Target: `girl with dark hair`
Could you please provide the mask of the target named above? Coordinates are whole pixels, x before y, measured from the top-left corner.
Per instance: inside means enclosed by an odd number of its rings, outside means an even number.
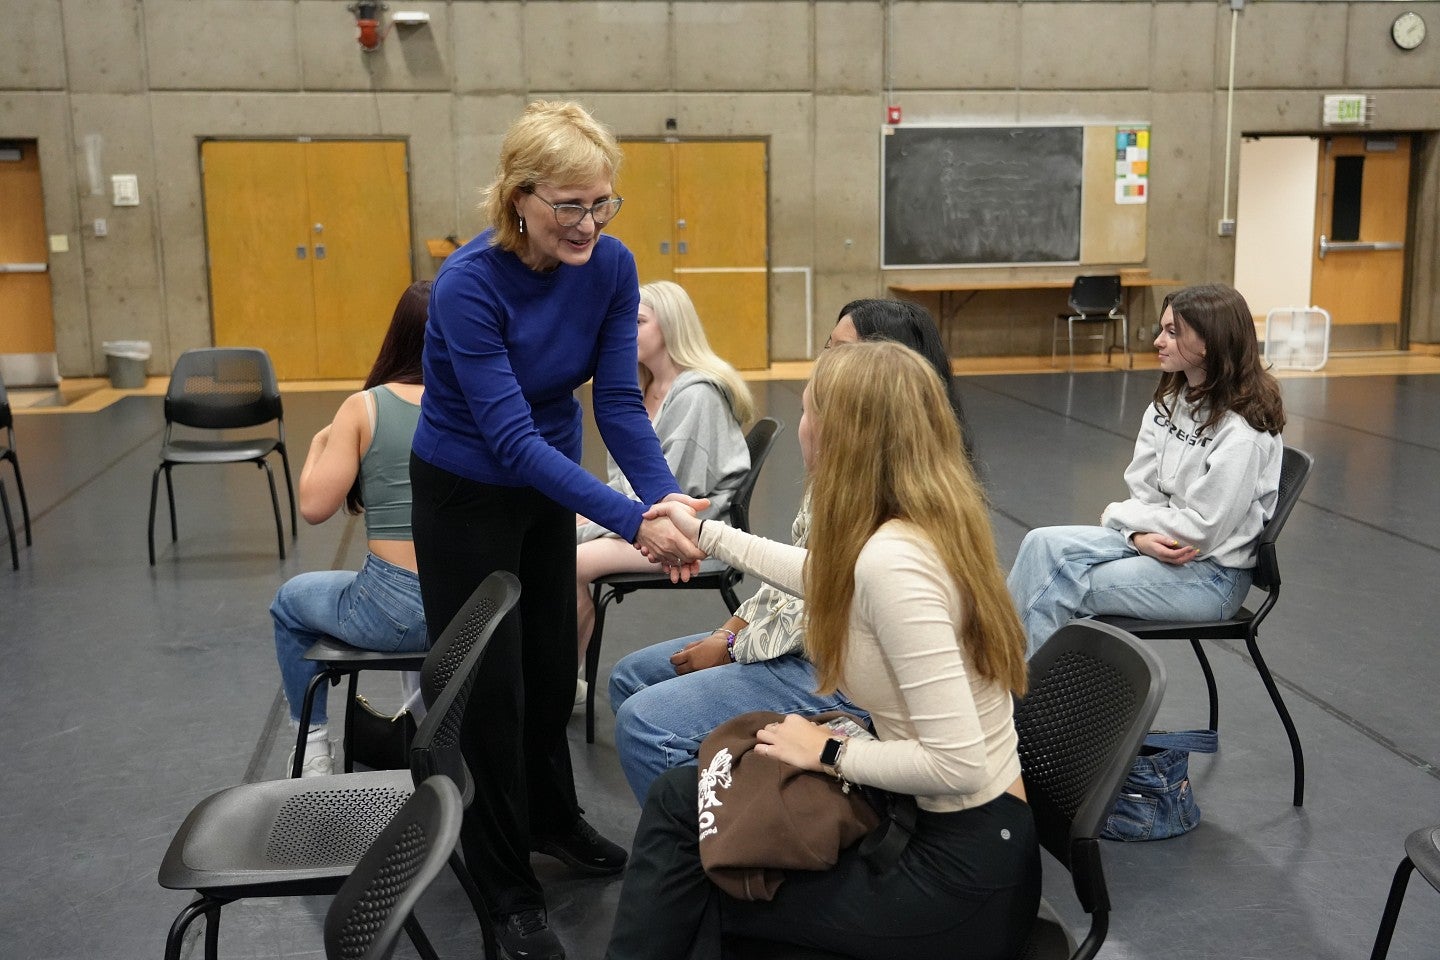
[[[1256,541],[1277,502],[1285,418],[1278,384],[1261,364],[1251,311],[1239,292],[1221,283],[1187,287],[1165,299],[1157,347],[1163,374],[1141,426],[1132,461],[1124,475],[1130,496],[1105,508],[1100,526],[1064,526],[1033,529],[1024,540],[1007,582],[1033,651],[1072,616],[1117,615],[1146,619],[1211,620],[1233,617],[1247,594],[1256,557]]]
[[[862,341],[889,340],[908,346],[928,361],[940,377],[961,432],[965,453],[973,466],[975,460],[973,442],[956,382],[951,370],[949,358],[936,323],[926,308],[912,301],[889,299],[857,299],[842,307],[827,344]]]
[[[818,695],[815,669],[805,655],[803,622],[804,600],[766,583],[715,630],[652,645],[623,657],[612,671],[609,685],[611,705],[616,714],[615,742],[622,768],[637,799],[643,801],[651,782],[667,768],[694,762],[702,740],[719,724],[745,711],[767,709],[796,713],[817,713],[838,708],[862,717],[865,713],[837,689]],[[919,353],[940,379],[963,439],[967,431],[951,382],[950,367],[933,320],[924,308],[906,301],[870,299],[849,302],[842,310],[826,347],[851,341],[890,340]],[[806,545],[810,523],[809,497],[805,497],[790,529],[795,546]]]
[[[278,660],[293,727],[297,727],[305,691],[321,665],[304,659],[305,651],[323,636],[333,636],[355,647],[389,652],[423,650],[429,646],[411,532],[410,445],[419,417],[423,387],[421,361],[431,284],[428,280],[411,284],[402,295],[364,389],[345,400],[332,422],[315,435],[300,477],[300,511],[309,524],[320,524],[341,510],[365,516],[369,552],[360,571],[319,571],[298,575],[282,585],[271,606]],[[322,776],[333,771],[333,756],[327,728],[326,691],[322,686],[316,693],[302,769],[303,776]]]

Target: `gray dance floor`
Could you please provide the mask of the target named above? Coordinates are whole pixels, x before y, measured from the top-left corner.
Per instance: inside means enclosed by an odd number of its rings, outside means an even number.
[[[35,538],[16,573],[0,562],[0,722],[5,746],[0,812],[0,954],[7,960],[158,958],[170,923],[188,897],[156,885],[156,868],[175,828],[199,799],[237,781],[280,776],[287,749],[267,608],[278,584],[300,571],[359,565],[364,526],[344,516],[302,531],[279,562],[263,479],[253,467],[186,468],[176,472],[181,540],[172,546],[162,528],[158,567],[145,563],[147,492],[163,426],[160,399],[135,397],[87,415],[18,414],[17,443],[30,494]],[[1270,703],[1241,646],[1211,645],[1221,696],[1221,752],[1191,767],[1205,822],[1188,836],[1158,843],[1103,847],[1115,914],[1102,957],[1183,960],[1218,958],[1355,958],[1367,956],[1405,835],[1440,820],[1440,738],[1435,623],[1440,622],[1440,376],[1286,379],[1287,442],[1314,454],[1316,469],[1280,543],[1285,589],[1261,639],[1307,749],[1307,805],[1291,807],[1289,748]],[[1002,562],[1008,563],[1028,527],[1091,521],[1124,490],[1120,478],[1156,374],[1111,372],[1070,375],[972,377],[962,386],[990,490]],[[247,901],[225,908],[220,931],[222,957],[320,958],[325,899]],[[610,613],[603,666],[637,646],[714,626],[726,616],[719,598],[706,593],[638,594]],[[762,409],[787,425],[757,490],[753,524],[760,533],[784,539],[802,487],[796,435],[800,382],[756,384]],[[601,957],[620,883],[573,878],[553,861],[537,858],[555,925],[576,960]],[[593,823],[617,840],[629,840],[639,813],[617,769],[608,708],[589,747],[578,714],[570,726],[581,799]],[[442,875],[417,912],[443,957],[479,957],[478,927],[453,877]],[[1204,723],[1205,687],[1187,644],[1161,647],[1170,679],[1160,725],[1176,728]],[[1440,939],[1440,895],[1414,880],[1390,956],[1433,957]],[[293,394],[286,401],[297,472],[312,433],[329,420],[341,394]],[[1061,870],[1048,863],[1046,894],[1069,915],[1078,914]],[[592,429],[586,464],[600,470],[604,456]],[[377,700],[396,696],[386,679],[371,680]],[[203,955],[193,937],[186,956]]]

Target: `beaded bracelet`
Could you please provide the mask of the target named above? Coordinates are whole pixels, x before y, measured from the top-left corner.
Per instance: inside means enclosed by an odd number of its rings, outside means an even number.
[[[726,637],[726,648],[728,657],[731,662],[736,662],[736,658],[734,652],[734,647],[736,640],[736,634],[722,627],[711,632],[715,634],[724,633]]]

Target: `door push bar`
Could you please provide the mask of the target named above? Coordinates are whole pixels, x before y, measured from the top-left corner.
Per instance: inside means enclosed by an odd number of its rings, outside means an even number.
[[[1324,260],[1328,252],[1375,251],[1382,251],[1403,250],[1405,245],[1401,242],[1344,242],[1328,241],[1326,235],[1320,234],[1318,258]]]
[[[47,271],[48,265],[44,263],[8,262],[0,262],[0,273],[43,273]]]

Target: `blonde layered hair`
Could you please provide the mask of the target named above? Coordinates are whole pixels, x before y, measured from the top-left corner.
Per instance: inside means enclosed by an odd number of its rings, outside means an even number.
[[[508,251],[522,255],[528,248],[528,238],[520,229],[520,218],[514,206],[517,192],[530,192],[537,184],[572,185],[605,178],[613,181],[622,161],[622,152],[612,132],[593,118],[582,106],[573,102],[536,101],[529,104],[523,114],[511,125],[503,140],[494,180],[485,189],[480,209],[494,229],[493,243]]]
[[[692,300],[682,286],[670,281],[656,281],[640,286],[640,302],[654,312],[668,353],[672,361],[681,368],[701,372],[720,385],[725,393],[735,419],[743,426],[754,416],[754,403],[750,390],[733,366],[720,357],[711,347]],[[651,373],[642,363],[639,367],[639,380],[642,393],[647,390],[653,378]]]
[[[985,498],[966,457],[954,415],[935,372],[919,354],[897,343],[879,341],[837,345],[821,354],[810,383],[810,414],[817,424],[816,449],[810,482],[812,515],[804,575],[807,654],[815,665],[822,693],[836,689],[847,651],[856,562],[861,549],[881,525],[890,520],[906,520],[927,539],[953,581],[965,607],[961,645],[970,669],[983,678],[1002,683],[1019,696],[1026,690],[1025,639],[997,558]]]

